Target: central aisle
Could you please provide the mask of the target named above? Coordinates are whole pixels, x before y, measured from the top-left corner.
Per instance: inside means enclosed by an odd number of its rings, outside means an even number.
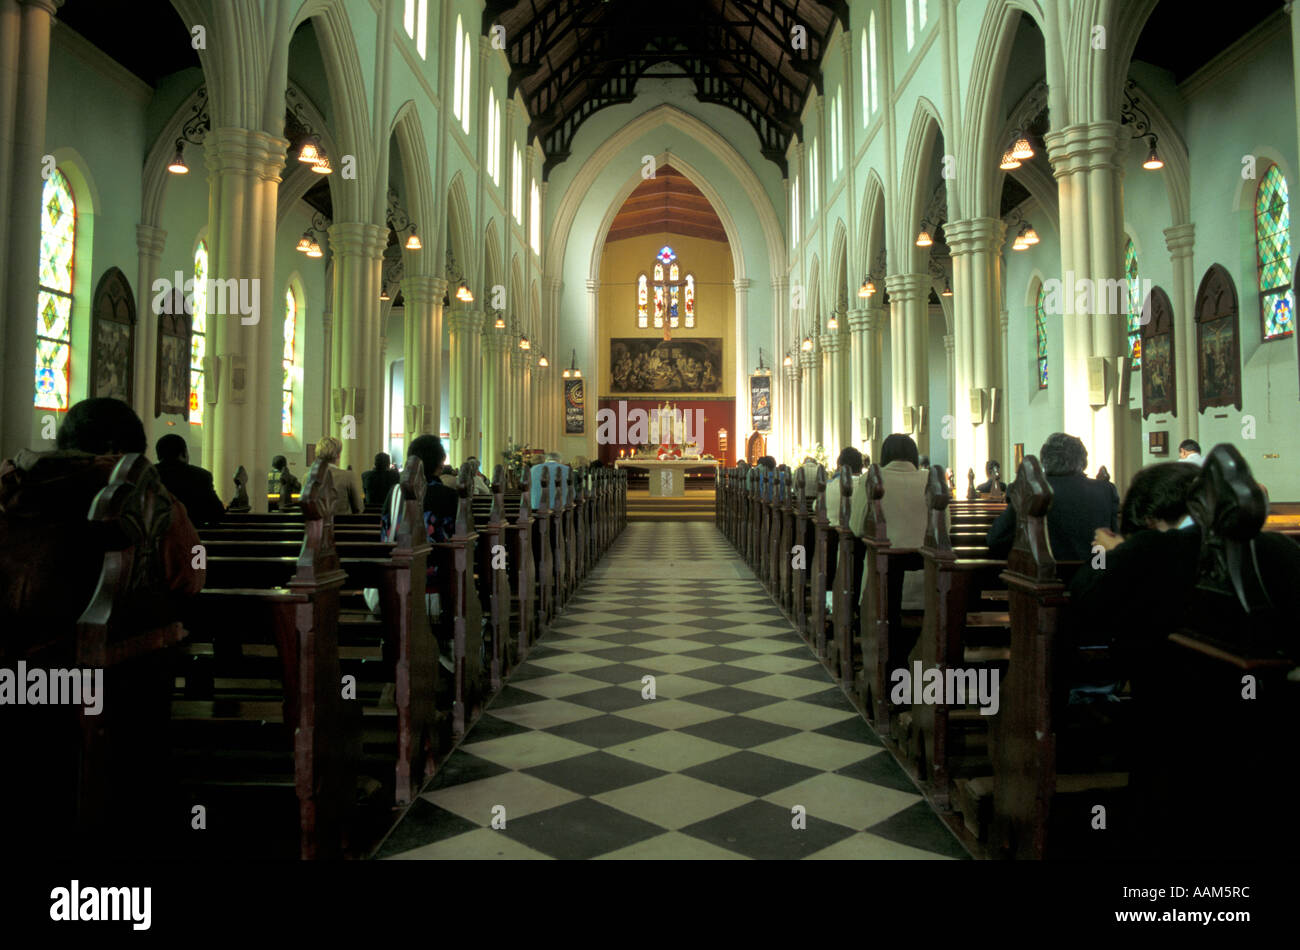
[[[712,522],[631,523],[449,760],[381,846],[377,856],[423,859],[523,858],[831,858],[953,858],[967,855],[831,679]],[[793,828],[795,805],[806,810],[806,828]],[[643,698],[645,676],[654,676],[655,699]],[[505,829],[492,830],[493,818],[504,808]]]

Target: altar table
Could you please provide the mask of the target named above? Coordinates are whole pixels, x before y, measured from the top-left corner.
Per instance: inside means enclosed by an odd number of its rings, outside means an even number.
[[[649,472],[649,496],[654,497],[682,497],[685,492],[685,484],[684,475],[686,471],[697,469],[712,469],[715,474],[720,463],[716,460],[694,459],[620,459],[615,461],[615,468],[641,469]]]

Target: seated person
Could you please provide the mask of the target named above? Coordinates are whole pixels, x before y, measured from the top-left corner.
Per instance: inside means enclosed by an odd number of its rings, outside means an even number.
[[[478,457],[471,457],[466,461],[474,465],[474,474],[472,484],[472,493],[475,495],[490,495],[492,492],[490,483],[486,475],[483,471]]]
[[[160,479],[171,495],[184,505],[192,523],[198,528],[219,524],[225,509],[215,491],[213,475],[202,468],[188,464],[188,448],[185,439],[178,434],[173,433],[162,436],[156,443],[157,471]]]
[[[334,437],[326,436],[317,441],[316,454],[317,459],[329,463],[328,473],[335,491],[334,514],[361,513],[364,509],[361,487],[355,474],[349,469],[339,468],[342,443]]]
[[[802,465],[805,475],[805,495],[810,501],[810,509],[812,500],[815,500],[817,493],[817,475],[819,467],[819,463],[811,456],[805,456]]]
[[[826,495],[827,507],[827,516],[833,525],[840,524],[840,490],[839,471],[846,468],[850,473],[853,490],[851,504],[856,504],[858,483],[863,469],[863,457],[861,452],[850,446],[843,449],[838,456],[835,473],[828,476]]]
[[[1045,440],[1040,451],[1040,461],[1053,493],[1053,501],[1047,517],[1048,534],[1053,555],[1057,561],[1081,561],[1091,557],[1094,534],[1099,527],[1114,530],[1118,527],[1119,494],[1113,484],[1088,478],[1084,473],[1087,463],[1087,451],[1080,439],[1065,433],[1054,433]],[[987,540],[990,558],[1005,558],[1015,541],[1015,511],[1009,500],[1008,504],[989,530]]]
[[[756,466],[765,468],[769,471],[775,471],[777,467],[775,458],[771,456],[762,456],[756,460]]]
[[[928,470],[920,468],[918,448],[912,438],[905,434],[895,433],[887,437],[881,446],[880,469],[884,492],[881,502],[888,538],[894,548],[920,548],[924,541],[927,523],[926,488],[929,476]],[[906,570],[902,584],[900,607],[909,610],[924,609],[924,569]],[[858,520],[854,525],[854,533],[861,537],[865,529],[867,507],[865,503],[857,511]]]
[[[567,494],[569,467],[561,463],[559,453],[551,452],[546,454],[546,460],[540,464],[533,466],[530,473],[530,506],[533,511],[537,510],[541,502],[541,483],[543,468],[547,471],[550,484],[550,492],[548,496],[548,507],[552,510],[563,505]]]
[[[278,455],[273,458],[271,470],[268,474],[268,495],[279,497],[279,506],[282,510],[288,508],[292,503],[292,494],[301,492],[301,482],[290,472],[286,456]]]
[[[1204,464],[1204,460],[1199,443],[1191,439],[1184,439],[1179,446],[1179,460],[1200,466]]]
[[[390,455],[381,452],[375,455],[373,468],[365,472],[361,475],[364,503],[368,506],[383,506],[392,487],[399,483],[401,475],[392,467]]]
[[[147,445],[143,424],[126,402],[102,396],[79,402],[69,409],[57,433],[55,451],[38,453],[25,449],[0,466],[0,654],[22,655],[43,629],[71,630],[96,588],[102,565],[102,548],[95,542],[86,514],[123,454],[145,452]],[[200,539],[182,503],[169,496],[172,517],[160,547],[160,572],[170,594],[179,599],[196,593],[203,588],[206,571],[192,567],[192,551]]]
[[[989,494],[993,492],[995,485],[998,492],[1005,495],[1008,486],[1000,478],[1000,463],[995,460],[991,460],[986,463],[986,481],[976,487],[977,494]]]

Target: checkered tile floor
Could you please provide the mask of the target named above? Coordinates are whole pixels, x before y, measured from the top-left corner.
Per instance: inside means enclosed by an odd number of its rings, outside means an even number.
[[[383,842],[377,856],[420,859],[963,858],[966,854],[787,622],[752,573],[711,523],[632,523],[448,761]]]

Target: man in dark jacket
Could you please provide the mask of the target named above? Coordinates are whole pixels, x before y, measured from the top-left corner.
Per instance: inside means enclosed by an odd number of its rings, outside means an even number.
[[[1040,461],[1053,492],[1053,502],[1047,518],[1049,539],[1054,557],[1059,561],[1081,561],[1090,558],[1095,531],[1100,527],[1115,531],[1118,527],[1119,498],[1114,484],[1088,478],[1084,473],[1087,463],[1087,450],[1079,438],[1063,433],[1054,433],[1047,438],[1040,451]],[[1010,502],[988,532],[987,542],[991,558],[1005,558],[1013,546],[1015,534],[1015,512]]]
[[[399,473],[392,468],[390,456],[386,453],[377,453],[374,458],[374,468],[362,474],[362,481],[365,506],[380,506],[384,504],[391,488],[399,483],[400,479]]]
[[[173,433],[162,436],[156,443],[157,462],[156,467],[160,479],[171,494],[185,505],[191,521],[197,528],[219,524],[225,509],[214,489],[213,475],[206,470],[188,463],[188,450],[186,441],[182,436]]]

